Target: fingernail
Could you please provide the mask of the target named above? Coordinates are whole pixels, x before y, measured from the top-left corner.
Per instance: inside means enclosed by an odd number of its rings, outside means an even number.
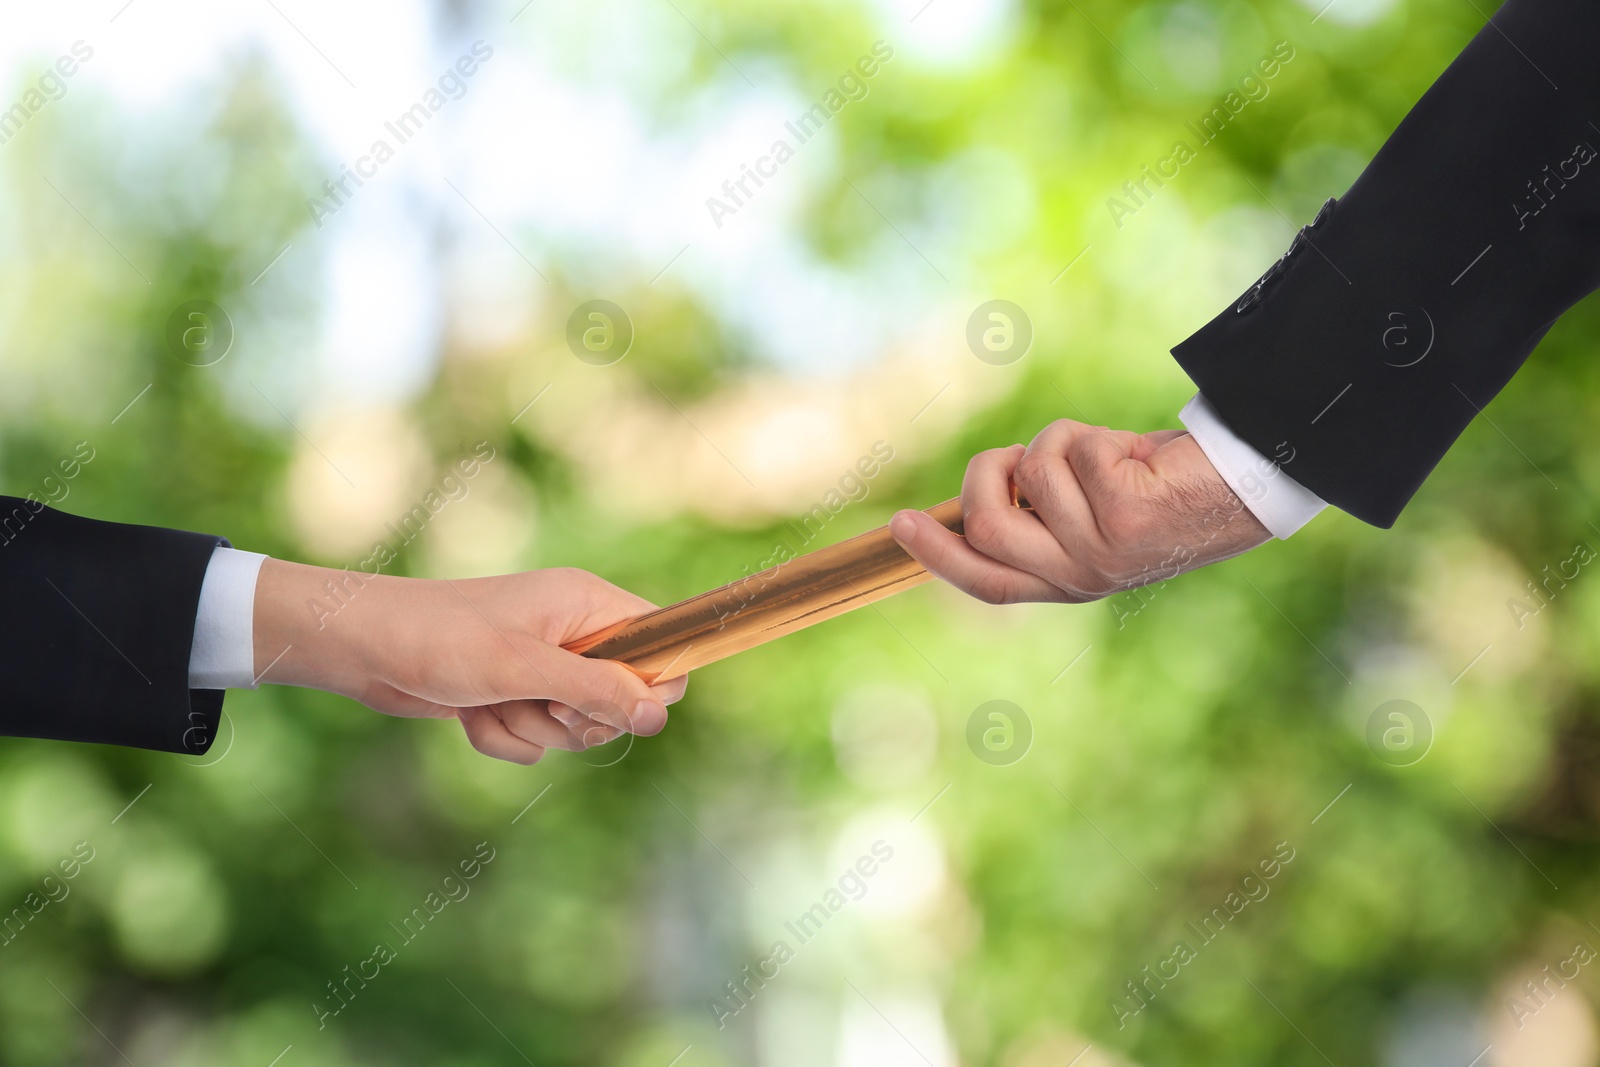
[[[899,512],[892,517],[889,527],[892,536],[902,543],[909,543],[914,539],[916,532],[916,522],[905,512]]]
[[[660,732],[665,726],[667,715],[665,707],[660,703],[650,700],[641,700],[634,709],[633,732],[647,736]]]
[[[460,720],[464,722],[470,722],[477,714],[479,710],[477,707],[463,707],[457,709],[457,715]]]
[[[564,705],[552,702],[549,706],[549,713],[556,721],[569,728],[576,726],[583,717],[580,713]]]

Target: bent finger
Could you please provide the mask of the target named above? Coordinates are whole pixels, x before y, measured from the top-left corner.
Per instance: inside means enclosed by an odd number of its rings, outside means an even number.
[[[1034,438],[1020,467],[1019,482],[1042,519],[1069,552],[1077,556],[1092,553],[1105,545],[1099,510],[1108,494],[1111,475],[1099,458],[1109,449],[1118,460],[1124,459],[1141,439],[1137,434],[1061,419],[1049,425]],[[1084,462],[1085,455],[1096,457],[1094,462]]]
[[[541,670],[549,682],[547,696],[604,724],[645,736],[656,734],[666,725],[667,715],[664,703],[644,681],[620,664],[604,660],[590,659],[551,646]]]
[[[458,708],[457,716],[474,748],[483,754],[494,758],[525,765],[533,765],[543,756],[545,749],[515,736],[495,714],[483,707]]]
[[[1013,483],[1025,451],[1023,446],[993,450],[974,456],[963,478],[962,498],[965,541],[973,550],[1005,566],[1051,582],[1069,562],[1067,554],[1053,532],[1034,511],[1021,509],[1013,503]]]
[[[972,597],[995,604],[1029,601],[1050,601],[1062,599],[1059,590],[1042,578],[995,560],[969,545],[965,539],[951,532],[925,513],[910,510],[897,513],[890,522],[891,533],[904,550],[937,577]]]
[[[544,701],[530,700],[514,700],[490,706],[489,711],[497,716],[514,736],[538,746],[569,751],[581,751],[584,746],[581,740],[581,730],[572,730],[552,716]]]

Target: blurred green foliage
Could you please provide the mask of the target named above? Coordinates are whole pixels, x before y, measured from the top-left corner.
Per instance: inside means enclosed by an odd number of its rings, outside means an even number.
[[[1600,321],[1589,302],[1559,322],[1525,371],[1470,429],[1392,533],[1329,513],[1290,541],[1156,588],[1144,607],[984,607],[929,587],[699,672],[664,735],[634,743],[612,767],[557,753],[533,770],[487,763],[448,724],[386,720],[331,696],[269,687],[228,696],[229,732],[207,760],[15,740],[0,745],[0,909],[20,904],[82,840],[96,856],[0,953],[0,1063],[233,1064],[393,1063],[694,1065],[830,1061],[870,990],[932,990],[959,1063],[1062,1064],[1092,1041],[1094,1062],[1260,1065],[1401,1062],[1434,1003],[1469,1059],[1508,1018],[1500,983],[1519,966],[1552,964],[1595,933],[1600,580],[1584,574],[1521,630],[1505,604],[1577,543],[1600,544],[1591,497],[1600,455],[1580,430],[1600,387],[1592,354]],[[805,240],[848,264],[885,225],[842,178],[852,173],[943,248],[968,247],[978,276],[1031,309],[1040,340],[990,404],[923,458],[895,462],[826,534],[834,540],[953,494],[968,456],[1069,415],[1141,430],[1171,425],[1189,387],[1164,352],[1244,287],[1324,197],[1338,193],[1482,21],[1474,6],[1417,0],[1350,27],[1295,3],[1038,1],[1020,11],[1005,41],[955,69],[900,57],[838,121],[842,177],[807,206]],[[321,279],[305,270],[252,290],[249,278],[288,241],[312,241],[302,203],[329,170],[298,134],[274,78],[245,62],[204,124],[122,125],[109,101],[88,125],[41,124],[0,158],[7,238],[0,470],[6,492],[25,493],[80,439],[97,449],[61,507],[95,517],[214,531],[249,549],[308,559],[282,503],[297,432],[251,397],[308,375]],[[460,364],[445,351],[434,383],[409,409],[441,470],[466,436],[490,439],[537,504],[541,535],[519,566],[579,565],[662,602],[732,579],[788,535],[781,519],[750,529],[683,515],[654,524],[621,521],[559,454],[511,424],[514,371],[501,362]],[[806,953],[720,1031],[706,1005],[837,877],[843,828],[874,818],[932,894],[903,914],[851,911],[851,930]],[[868,13],[837,3],[690,5],[724,53],[778,64],[801,86],[826,86],[881,31]],[[683,404],[733,386],[755,363],[710,309],[639,278],[627,303],[644,344],[620,369]],[[1104,204],[1281,39],[1297,51],[1260,100],[1119,230]],[[1001,244],[975,239],[1008,205],[944,193],[929,175],[974,144],[1004,153],[1032,189],[1034,217]],[[174,360],[161,341],[169,309],[195,298],[218,300],[241,324],[240,350],[211,374]],[[965,741],[969,713],[989,699],[1013,700],[1032,719],[1032,751],[1005,768],[975,760]],[[1414,699],[1432,720],[1433,749],[1415,766],[1386,766],[1367,744],[1368,717],[1390,698]],[[1295,857],[1211,945],[1191,929],[1283,842]],[[496,857],[413,943],[394,929],[483,841]],[[1182,938],[1198,954],[1121,1027],[1114,1007]],[[401,949],[323,1028],[317,1005],[380,942]],[[696,36],[680,82],[655,100],[665,117],[692,88],[726,74],[717,52]],[[150,276],[137,280],[38,175],[71,175],[64,188]],[[904,757],[924,721],[934,724],[929,759]],[[847,744],[855,708],[880,732]],[[1057,284],[1046,283],[1087,245],[1095,251]],[[1564,996],[1593,1000],[1587,971]]]

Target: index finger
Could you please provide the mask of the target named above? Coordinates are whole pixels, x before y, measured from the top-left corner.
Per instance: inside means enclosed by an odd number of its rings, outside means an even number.
[[[903,549],[935,576],[976,599],[995,604],[1029,601],[1050,601],[1060,599],[1059,591],[1051,584],[1031,574],[997,561],[974,548],[962,537],[952,532],[923,512],[907,510],[896,513],[890,523],[890,530]]]
[[[990,450],[973,457],[964,476],[961,496],[966,541],[978,552],[1010,567],[1033,574],[1039,574],[1047,567],[1059,566],[1063,561],[1062,546],[1038,517],[1017,507],[1014,500],[1013,485],[1018,465],[1025,452],[1021,445]]]
[[[1018,483],[1042,521],[1069,554],[1082,558],[1103,547],[1107,540],[1095,502],[1095,497],[1102,497],[1106,488],[1103,484],[1091,484],[1100,471],[1085,467],[1081,460],[1081,449],[1087,445],[1120,441],[1124,438],[1139,439],[1138,435],[1063,419],[1050,424],[1035,437],[1019,467]],[[1079,454],[1079,462],[1072,461],[1075,453]]]

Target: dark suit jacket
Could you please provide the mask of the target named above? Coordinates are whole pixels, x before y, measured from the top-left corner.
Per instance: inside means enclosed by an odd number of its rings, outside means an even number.
[[[206,752],[216,734],[224,692],[189,689],[188,669],[202,581],[214,548],[227,542],[212,536],[90,520],[62,513],[28,500],[0,496],[0,694],[0,734],[107,743],[176,752]]]
[[[1388,528],[1468,423],[1502,389],[1558,316],[1600,284],[1600,8],[1598,0],[1508,0],[1406,117],[1359,179],[1241,299],[1172,352],[1230,428],[1264,456],[1291,456],[1282,470],[1323,499],[1366,522]]]

